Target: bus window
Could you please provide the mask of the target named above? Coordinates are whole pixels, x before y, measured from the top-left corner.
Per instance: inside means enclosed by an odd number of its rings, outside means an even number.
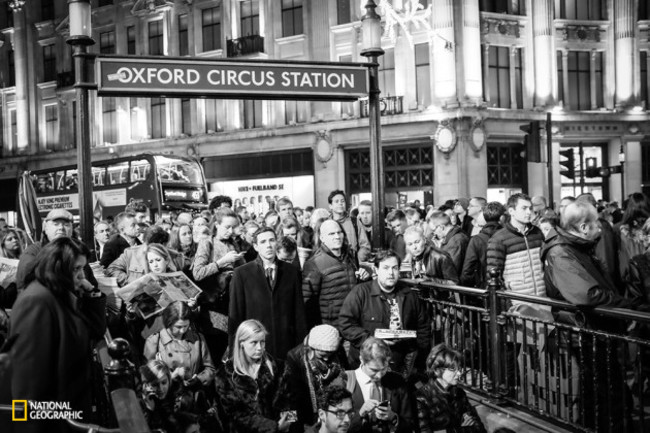
[[[148,160],[138,160],[136,161],[131,161],[131,182],[145,181],[147,178],[151,170],[151,166]]]
[[[37,193],[43,193],[50,192],[54,190],[54,179],[52,173],[47,173],[43,174],[39,174],[35,176],[34,188]]]
[[[187,161],[179,159],[170,158],[163,156],[155,156],[158,172],[161,181],[166,182],[200,184],[203,182],[201,172],[197,162],[193,161]]]
[[[98,186],[103,186],[105,185],[106,169],[105,167],[92,167],[93,185],[93,186],[97,187]]]
[[[129,162],[122,162],[120,163],[113,164],[107,167],[109,182],[110,185],[124,184],[128,182]]]
[[[73,169],[71,170],[67,170],[66,174],[66,178],[65,189],[68,190],[77,190],[78,188],[78,174],[77,169]]]
[[[55,172],[55,190],[60,191],[65,190],[65,171],[59,171]]]

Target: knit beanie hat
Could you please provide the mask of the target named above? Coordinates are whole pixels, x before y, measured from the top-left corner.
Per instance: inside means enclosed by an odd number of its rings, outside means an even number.
[[[329,352],[335,352],[339,347],[341,339],[339,332],[336,328],[330,325],[324,324],[323,325],[319,325],[312,328],[307,338],[307,345],[313,349]]]
[[[456,202],[456,203],[461,205],[466,212],[469,206],[469,200],[466,198],[459,198]]]

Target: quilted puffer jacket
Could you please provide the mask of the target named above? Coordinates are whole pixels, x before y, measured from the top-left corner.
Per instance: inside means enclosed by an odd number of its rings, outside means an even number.
[[[546,297],[546,292],[541,257],[541,248],[544,242],[544,236],[539,228],[529,225],[523,233],[508,222],[504,227],[493,235],[488,242],[487,253],[487,270],[494,268],[501,270],[506,287],[515,292],[522,294]]]
[[[357,283],[356,272],[358,268],[356,257],[351,250],[345,249],[340,257],[336,257],[325,245],[321,245],[305,263],[303,270],[303,277],[302,288],[309,328],[322,323],[336,326],[342,304],[348,294]]]

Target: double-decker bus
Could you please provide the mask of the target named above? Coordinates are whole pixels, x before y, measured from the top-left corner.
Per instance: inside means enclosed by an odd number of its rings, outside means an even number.
[[[199,162],[193,159],[174,155],[152,154],[139,154],[139,155],[92,162],[93,200],[93,213],[96,218],[104,219],[109,216],[114,216],[125,210],[126,205],[135,201],[141,201],[149,207],[153,220],[171,210],[198,210],[207,208],[207,190],[203,170]],[[79,213],[78,180],[77,164],[30,172],[36,193],[39,212],[43,217],[53,209],[61,208],[69,211],[76,217]]]

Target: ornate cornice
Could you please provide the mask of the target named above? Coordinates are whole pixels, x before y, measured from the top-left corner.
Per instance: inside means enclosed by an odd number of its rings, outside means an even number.
[[[481,23],[481,34],[486,35],[491,34],[519,38],[521,34],[521,30],[524,26],[518,20],[514,19],[495,18],[483,16]]]

